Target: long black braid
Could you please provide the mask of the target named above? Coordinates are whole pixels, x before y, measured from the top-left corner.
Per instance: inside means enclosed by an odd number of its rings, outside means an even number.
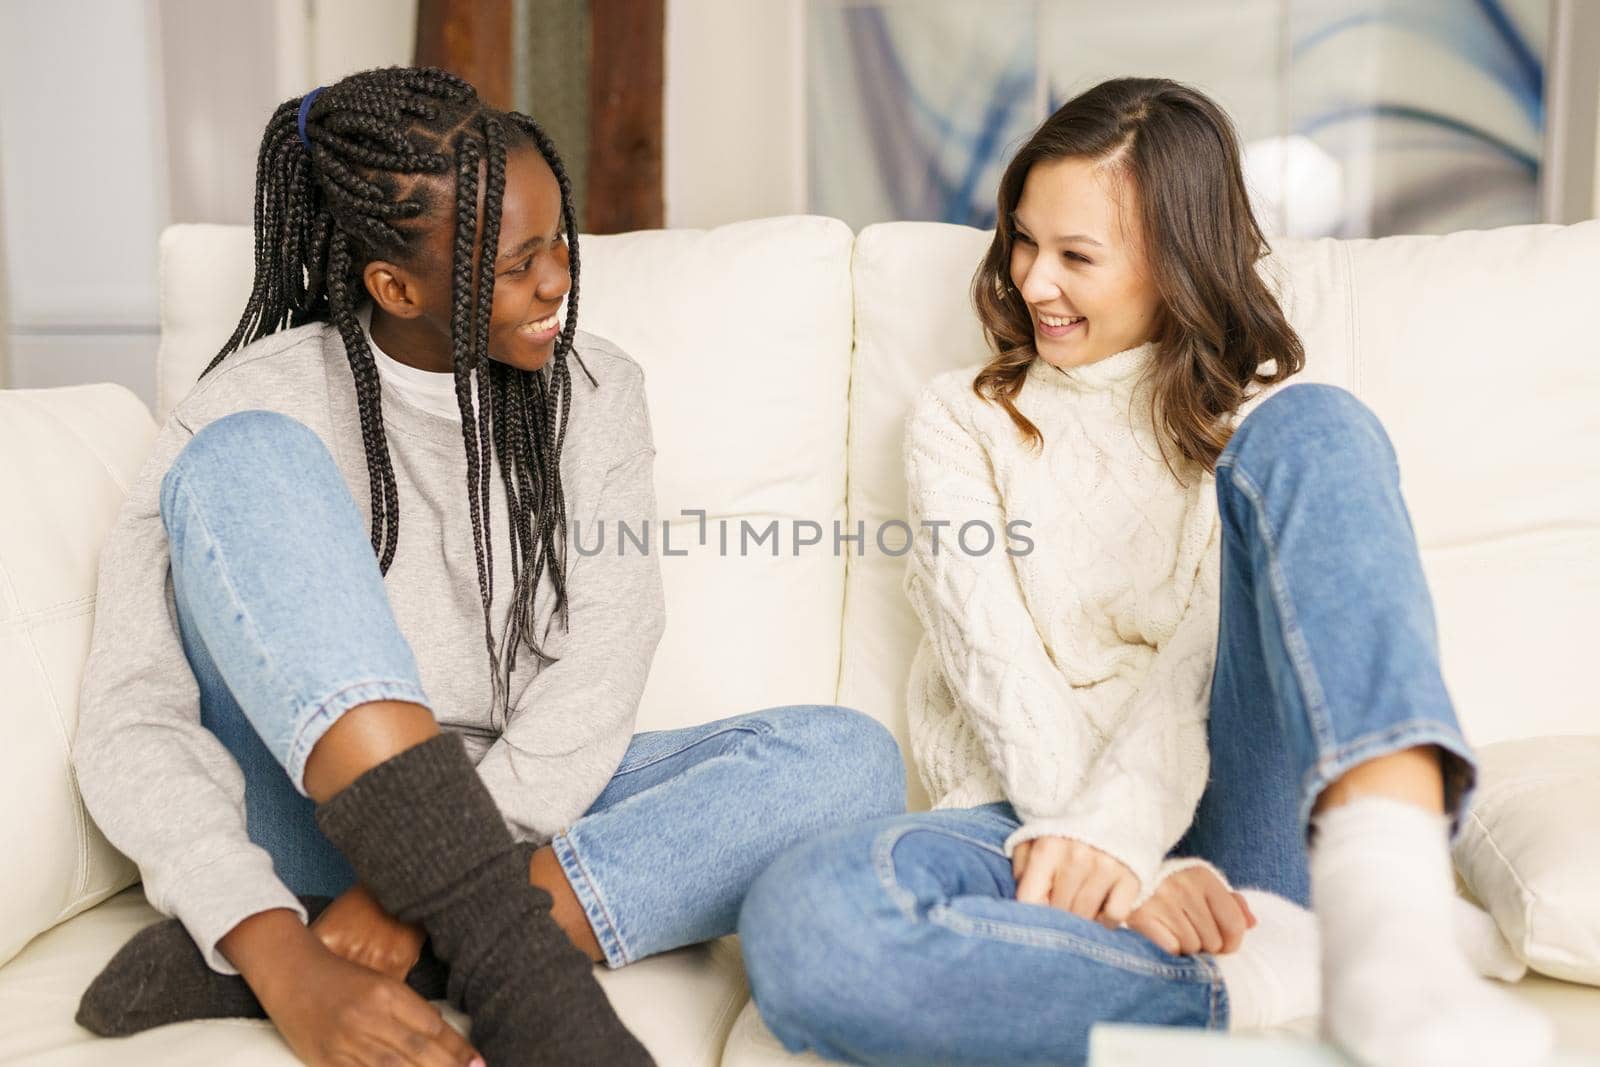
[[[452,251],[452,361],[468,471],[467,489],[493,689],[492,716],[505,714],[518,648],[525,643],[544,664],[553,661],[534,636],[534,593],[548,570],[556,596],[552,617],[568,624],[566,505],[559,471],[571,400],[570,354],[594,381],[573,346],[579,298],[578,229],[569,179],[549,138],[531,117],[485,106],[468,83],[440,69],[395,67],[356,73],[320,92],[305,116],[309,153],[299,135],[300,98],[279,105],[267,125],[259,151],[254,215],[255,271],[250,299],[236,328],[201,378],[239,348],[279,330],[325,320],[338,329],[351,366],[370,483],[373,550],[386,574],[398,545],[399,515],[395,478],[387,444],[376,363],[356,312],[366,295],[361,271],[375,257],[420,264],[426,235],[439,222],[445,181],[455,186]],[[536,147],[559,181],[571,279],[564,328],[544,369],[530,373],[488,358],[488,340],[509,137]],[[510,520],[512,594],[500,645],[494,643],[490,467],[497,459]],[[482,236],[477,244],[479,166],[484,168]]]

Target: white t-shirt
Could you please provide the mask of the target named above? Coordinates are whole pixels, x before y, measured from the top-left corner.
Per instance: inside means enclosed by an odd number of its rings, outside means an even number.
[[[372,305],[367,303],[356,313],[373,353],[379,378],[408,403],[425,411],[460,423],[460,410],[455,391],[454,373],[426,371],[397,361],[382,350],[374,340],[371,330]],[[472,383],[474,411],[476,411],[476,381]]]

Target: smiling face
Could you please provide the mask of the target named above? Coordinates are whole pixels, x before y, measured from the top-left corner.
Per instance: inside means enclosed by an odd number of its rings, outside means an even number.
[[[495,276],[488,342],[489,357],[522,370],[539,370],[551,357],[563,323],[558,313],[570,288],[569,255],[564,232],[560,189],[555,175],[538,151],[526,145],[508,149],[498,249],[492,263]],[[377,259],[365,267],[364,280],[374,303],[372,330],[377,345],[399,362],[434,372],[452,371],[451,321],[452,315],[451,272],[454,225],[453,192],[438,198],[449,207],[425,236],[420,264],[409,268]],[[485,182],[479,181],[480,240]]]
[[[1157,323],[1161,301],[1146,268],[1134,189],[1115,169],[1076,157],[1038,162],[1030,168],[1011,220],[1010,278],[1031,313],[1036,353],[1053,366],[1064,368],[1086,365],[1151,340]]]

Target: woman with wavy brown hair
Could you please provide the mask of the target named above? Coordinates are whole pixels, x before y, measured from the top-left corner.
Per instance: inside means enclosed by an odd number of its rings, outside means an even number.
[[[1303,347],[1257,267],[1268,246],[1251,210],[1231,121],[1203,93],[1164,79],[1117,79],[1075,97],[1045,122],[1008,165],[998,190],[998,229],[974,280],[974,303],[994,352],[987,362],[937,377],[912,406],[904,444],[915,544],[904,586],[925,630],[907,688],[913,755],[935,809],[838,830],[787,852],[756,882],[739,924],[756,1004],[784,1045],[859,1064],[1083,1063],[1095,1021],[1235,1029],[1275,1027],[1321,1014],[1322,1032],[1366,1064],[1531,1063],[1549,1047],[1548,1025],[1473,973],[1494,970],[1493,942],[1461,943],[1447,846],[1471,800],[1477,770],[1440,675],[1432,609],[1390,442],[1375,415],[1347,391],[1319,384],[1274,389],[1304,368]],[[936,533],[973,522],[1027,531],[1025,549],[972,554]]]

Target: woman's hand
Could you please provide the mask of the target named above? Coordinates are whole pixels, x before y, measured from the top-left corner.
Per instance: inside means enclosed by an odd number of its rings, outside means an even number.
[[[318,946],[294,970],[293,980],[257,991],[264,1008],[296,1054],[312,1065],[406,1065],[410,1067],[481,1067],[484,1061],[463,1036],[446,1023],[439,1010],[401,982],[338,957]]]
[[[425,935],[421,927],[404,923],[388,915],[366,888],[358,884],[334,899],[310,926],[325,947],[337,956],[403,982],[419,958]]]
[[[288,909],[276,909],[249,916],[218,943],[224,955],[237,967],[298,1059],[315,1067],[484,1067],[482,1056],[444,1019],[439,1010],[402,982],[334,955]]]
[[[1247,930],[1257,924],[1242,895],[1232,891],[1207,867],[1197,866],[1177,871],[1162,880],[1151,897],[1130,916],[1126,924],[1169,953],[1191,955],[1202,951],[1213,954],[1225,954],[1238,950]]]
[[[1013,867],[1018,901],[1053,906],[1115,929],[1128,919],[1131,907],[1139,892],[1139,880],[1127,866],[1098,849],[1071,838],[1055,836],[1042,836],[1031,841],[1021,843],[1013,850]]]

